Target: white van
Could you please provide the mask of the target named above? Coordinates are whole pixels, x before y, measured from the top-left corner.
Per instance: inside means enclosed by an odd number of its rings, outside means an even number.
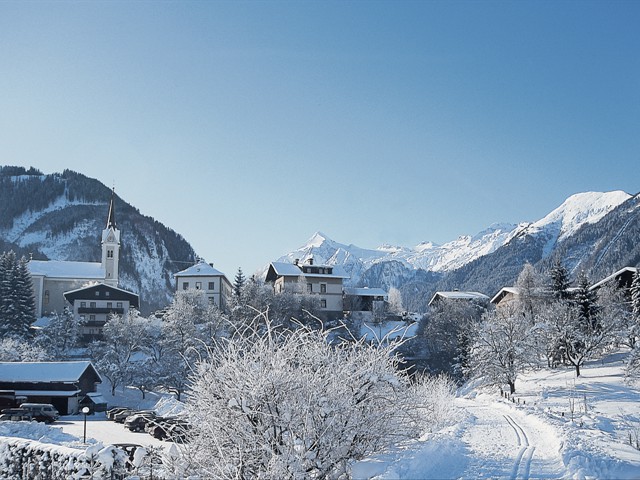
[[[52,404],[36,403],[23,403],[19,407],[29,411],[33,415],[34,419],[38,421],[42,421],[46,423],[51,423],[59,418],[59,413]]]

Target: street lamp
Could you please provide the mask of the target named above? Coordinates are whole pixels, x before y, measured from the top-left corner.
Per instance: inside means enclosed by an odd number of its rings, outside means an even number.
[[[87,414],[88,414],[90,410],[88,406],[87,408],[86,406],[82,408],[81,411],[84,415],[84,432],[83,443],[86,444],[86,424]]]

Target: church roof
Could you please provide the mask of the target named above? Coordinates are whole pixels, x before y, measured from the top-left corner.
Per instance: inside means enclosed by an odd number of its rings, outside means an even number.
[[[32,260],[28,262],[29,271],[33,275],[38,275],[53,278],[99,279],[104,280],[105,276],[105,271],[100,262],[82,262],[64,261],[50,260],[46,261]]]

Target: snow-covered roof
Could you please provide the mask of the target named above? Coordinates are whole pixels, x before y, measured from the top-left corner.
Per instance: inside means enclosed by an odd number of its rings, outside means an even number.
[[[622,275],[628,272],[628,274],[632,275],[637,273],[638,269],[634,267],[625,267],[594,284],[590,288],[591,290],[599,288],[605,284],[615,279],[618,279]]]
[[[429,305],[440,299],[459,300],[473,300],[486,301],[490,298],[486,295],[478,292],[460,291],[440,291],[435,293],[431,300],[430,299]]]
[[[386,297],[388,294],[384,289],[380,288],[370,288],[366,287],[362,288],[348,287],[344,287],[345,294],[354,296],[367,297],[376,297],[381,296]]]
[[[105,276],[105,271],[100,262],[84,262],[62,261],[52,260],[46,261],[32,260],[28,262],[29,271],[33,275],[39,275],[51,278],[68,278],[91,279],[100,279],[104,280]]]
[[[297,264],[285,262],[273,262],[270,264],[270,268],[277,276],[292,277],[298,277],[302,275],[306,277],[320,277],[343,278],[349,278],[349,276],[341,267],[332,265],[317,265]],[[307,267],[331,269],[332,273],[331,274],[327,273],[322,274],[320,273],[303,273],[302,268]]]
[[[86,286],[73,290],[68,291],[63,294],[66,295],[71,295],[75,293],[80,292],[87,290],[95,289],[97,287],[105,288],[112,291],[116,291],[125,294],[139,296],[133,292],[132,292],[116,287],[102,283],[98,283],[100,284],[95,284]]]
[[[174,277],[199,276],[224,276],[224,274],[210,265],[204,262],[201,262],[184,270],[174,274]]]
[[[68,362],[0,362],[0,382],[76,382],[80,378],[87,368],[91,368],[95,369],[90,361],[70,361]]]
[[[519,295],[520,293],[518,288],[516,287],[504,287],[489,301],[492,303],[496,303],[500,301],[504,296],[509,293],[513,295]]]

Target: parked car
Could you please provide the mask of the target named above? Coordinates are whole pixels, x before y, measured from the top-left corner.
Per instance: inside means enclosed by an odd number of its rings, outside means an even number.
[[[146,431],[155,438],[162,440],[176,441],[180,442],[186,440],[186,433],[191,426],[185,420],[174,417],[158,417],[147,424]]]
[[[124,423],[127,417],[137,412],[133,409],[125,409],[113,415],[112,420],[118,423]]]
[[[108,419],[113,420],[113,416],[117,413],[118,413],[129,408],[130,407],[117,406],[115,407],[110,408],[112,409],[107,410],[106,415]]]
[[[24,403],[20,405],[20,409],[24,409],[31,413],[33,417],[36,421],[47,423],[52,423],[59,419],[59,414],[57,410],[54,406],[50,404],[40,403]]]
[[[141,432],[145,430],[146,425],[157,417],[155,413],[151,412],[143,412],[141,413],[135,413],[131,415],[126,418],[124,424],[125,428],[135,432]]]

